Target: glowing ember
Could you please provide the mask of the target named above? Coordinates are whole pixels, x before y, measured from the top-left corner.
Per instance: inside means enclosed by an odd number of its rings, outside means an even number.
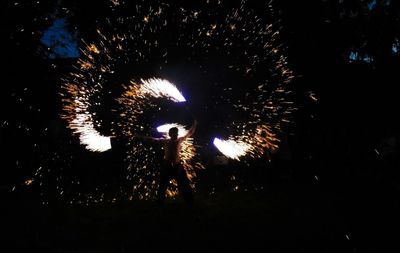
[[[33,179],[29,179],[25,181],[24,184],[28,186],[32,184],[34,181]]]

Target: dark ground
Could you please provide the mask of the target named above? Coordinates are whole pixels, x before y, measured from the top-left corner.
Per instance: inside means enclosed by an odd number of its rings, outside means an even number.
[[[177,201],[169,203],[159,209],[150,202],[138,202],[120,203],[112,205],[44,207],[33,201],[11,201],[5,206],[9,213],[4,216],[7,234],[6,239],[11,248],[20,251],[36,249],[43,252],[132,252],[139,249],[152,250],[165,248],[180,252],[195,251],[231,251],[236,250],[251,251],[264,249],[273,252],[352,252],[353,237],[350,242],[346,238],[346,231],[343,218],[334,207],[333,200],[326,200],[326,193],[317,192],[312,186],[292,184],[276,184],[268,186],[263,192],[252,193],[240,193],[226,192],[211,196],[198,196],[196,204],[190,208]]]
[[[170,250],[176,252],[201,251],[230,251],[253,252],[263,250],[267,252],[388,252],[384,249],[394,249],[396,237],[396,217],[400,209],[398,196],[399,190],[378,181],[367,181],[368,176],[355,182],[338,181],[334,188],[330,188],[322,179],[307,179],[294,173],[290,175],[269,175],[269,179],[255,189],[234,191],[221,188],[215,190],[213,194],[206,191],[206,187],[199,187],[196,196],[196,204],[192,207],[185,206],[180,199],[170,200],[162,207],[157,207],[151,201],[133,201],[85,206],[52,203],[44,206],[29,192],[15,192],[3,201],[1,210],[5,212],[1,217],[4,242],[1,247],[7,246],[14,252],[36,250],[40,252],[134,252],[138,250]]]

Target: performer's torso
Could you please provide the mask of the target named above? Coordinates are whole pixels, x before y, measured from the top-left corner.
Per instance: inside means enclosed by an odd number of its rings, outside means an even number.
[[[170,139],[166,140],[163,144],[164,152],[164,159],[168,162],[179,163],[180,161],[180,153],[182,140],[179,138],[175,140]]]

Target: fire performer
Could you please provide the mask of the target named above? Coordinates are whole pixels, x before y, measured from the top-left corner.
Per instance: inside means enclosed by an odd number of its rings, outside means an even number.
[[[182,163],[180,154],[182,148],[182,144],[185,140],[193,135],[196,129],[197,125],[197,120],[195,120],[193,124],[187,133],[183,137],[178,137],[178,128],[174,127],[170,128],[168,132],[169,138],[160,138],[137,136],[137,138],[144,140],[155,142],[162,144],[164,151],[163,165],[160,172],[160,176],[159,187],[157,193],[157,204],[161,205],[165,202],[166,191],[168,187],[170,180],[175,179],[177,180],[179,192],[181,193],[186,203],[190,206],[193,202],[193,195],[189,180],[185,170]]]

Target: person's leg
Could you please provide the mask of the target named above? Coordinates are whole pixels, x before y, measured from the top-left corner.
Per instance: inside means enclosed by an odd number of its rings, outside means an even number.
[[[190,185],[190,180],[189,180],[185,170],[183,168],[178,172],[177,179],[178,187],[180,194],[182,194],[184,201],[188,204],[193,204],[193,200],[194,201],[192,189]]]
[[[157,193],[157,203],[158,205],[162,205],[164,203],[166,196],[166,191],[171,177],[169,171],[169,169],[164,166],[161,171],[160,174],[159,187]]]

